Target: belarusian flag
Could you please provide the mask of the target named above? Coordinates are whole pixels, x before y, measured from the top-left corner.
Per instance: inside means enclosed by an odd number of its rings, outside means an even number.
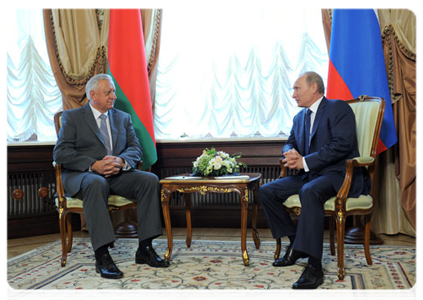
[[[141,19],[141,14],[139,9],[110,9],[110,17],[108,47],[108,72],[113,78],[115,84],[117,100],[114,107],[129,113],[132,118],[133,126],[140,143],[143,148],[143,159],[142,169],[145,170],[157,161],[157,157],[153,123],[149,84],[146,60],[144,41]]]

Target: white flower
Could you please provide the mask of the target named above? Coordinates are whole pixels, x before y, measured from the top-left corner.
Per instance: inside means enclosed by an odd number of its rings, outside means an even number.
[[[193,163],[193,171],[197,174],[204,176],[218,175],[227,174],[231,174],[234,172],[239,172],[240,167],[245,165],[236,161],[241,156],[231,157],[228,153],[221,151],[216,151],[214,147],[210,149],[205,149],[202,153]]]
[[[219,170],[221,168],[221,164],[220,164],[216,162],[214,165],[214,169],[217,170]]]
[[[211,173],[213,169],[213,167],[212,166],[208,166],[205,172],[205,175],[207,175]]]
[[[210,166],[215,170],[219,170],[221,167],[221,158],[219,163],[219,159],[218,161],[217,157],[215,158],[211,160],[210,159],[209,166]]]
[[[226,153],[222,151],[220,151],[216,153],[222,158],[225,159],[229,157],[230,156]]]

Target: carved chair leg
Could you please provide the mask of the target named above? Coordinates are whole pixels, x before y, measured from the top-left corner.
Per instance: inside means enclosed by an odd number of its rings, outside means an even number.
[[[281,238],[277,238],[276,241],[276,248],[274,256],[274,260],[280,259],[279,258],[281,250]]]
[[[61,266],[64,267],[65,267],[67,259],[67,247],[68,249],[67,242],[66,222],[67,217],[67,213],[64,211],[60,213],[59,218],[59,222],[60,234],[62,246],[62,251]]]
[[[371,215],[369,214],[364,217],[365,221],[365,225],[364,244],[365,254],[366,260],[368,265],[372,265],[372,261],[370,253],[370,244],[371,226]]]
[[[255,199],[253,205],[252,224],[252,236],[256,249],[259,249],[260,245],[259,232],[258,234],[257,228],[257,224],[258,212],[259,208],[258,199],[256,199],[257,195],[257,193],[254,194]]]
[[[67,250],[66,248],[67,253],[70,253],[72,249],[73,237],[72,219],[72,214],[68,214],[66,218],[67,236]]]
[[[329,219],[329,223],[330,241],[330,251],[331,255],[335,255],[335,221],[334,217],[330,216]]]
[[[338,271],[338,279],[343,280],[345,276],[344,261],[344,254],[345,232],[345,217],[337,215],[336,219],[337,241],[337,249]]]

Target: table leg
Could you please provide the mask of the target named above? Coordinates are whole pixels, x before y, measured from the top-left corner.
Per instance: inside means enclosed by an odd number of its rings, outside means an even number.
[[[188,248],[191,246],[192,236],[192,231],[191,212],[191,194],[189,193],[185,193],[183,194],[185,205],[186,216],[187,228],[187,233],[186,244]]]
[[[248,189],[246,188],[245,190],[240,193],[241,203],[241,249],[244,266],[249,266],[249,256],[247,251],[246,242],[247,223],[248,209]]]
[[[172,255],[173,245],[173,240],[171,223],[169,205],[170,191],[165,191],[162,187],[161,194],[161,198],[163,215],[165,224],[168,243],[168,248],[164,258],[166,261],[170,261],[171,253]]]

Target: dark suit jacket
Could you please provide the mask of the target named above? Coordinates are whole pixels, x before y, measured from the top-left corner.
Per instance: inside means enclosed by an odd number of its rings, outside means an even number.
[[[330,100],[323,97],[317,111],[310,138],[310,145],[309,154],[305,156],[306,162],[312,176],[328,175],[333,177],[334,188],[338,190],[341,186],[343,182],[346,169],[345,161],[348,159],[360,156],[358,149],[356,134],[355,114],[346,102],[338,100]],[[282,152],[286,152],[290,149],[295,148],[303,157],[305,153],[305,141],[304,128],[306,112],[307,109],[303,109],[294,117],[293,124],[287,143],[284,146]],[[352,185],[349,196],[353,197],[357,197],[361,194],[366,194],[369,192],[370,182],[366,171],[361,168],[355,168]]]
[[[63,177],[66,194],[73,196],[77,194],[80,189],[80,185],[82,180],[87,173],[91,165],[97,160],[101,160],[107,153],[106,148],[100,136],[100,131],[88,102],[86,105],[80,108],[64,111],[61,120],[61,127],[56,145],[53,151],[53,157],[56,162],[62,164],[63,168]],[[134,131],[130,115],[117,109],[110,109],[109,114],[113,146],[113,155],[118,156],[125,160],[134,169],[142,157],[142,148],[139,143]]]

